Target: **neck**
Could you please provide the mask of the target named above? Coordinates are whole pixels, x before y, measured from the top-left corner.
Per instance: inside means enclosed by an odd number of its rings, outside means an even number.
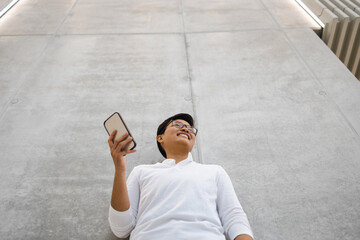
[[[174,159],[176,163],[176,164],[182,161],[183,160],[187,159],[189,153],[187,152],[181,152],[177,153],[167,153],[167,158],[170,159]]]

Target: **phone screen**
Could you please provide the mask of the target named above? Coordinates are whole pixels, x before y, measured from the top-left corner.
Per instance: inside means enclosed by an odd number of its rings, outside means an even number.
[[[113,113],[108,119],[104,121],[104,126],[107,131],[109,135],[115,130],[117,130],[116,134],[115,135],[114,140],[116,140],[126,133],[127,131],[131,137],[133,137],[132,136],[125,123],[122,118],[118,112]],[[134,139],[124,147],[126,148],[124,149],[130,150],[134,149],[136,146]]]

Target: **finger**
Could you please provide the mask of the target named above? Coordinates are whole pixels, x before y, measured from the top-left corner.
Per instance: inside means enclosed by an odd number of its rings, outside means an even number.
[[[123,149],[127,144],[133,140],[133,138],[129,136],[128,138],[117,145],[115,150],[120,152],[124,150]]]
[[[133,139],[133,138],[129,136],[129,137],[125,139],[127,140],[122,141],[118,146],[117,144],[116,149],[121,152],[125,150],[124,148],[128,146],[129,144]]]
[[[126,150],[122,152],[122,155],[125,156],[128,154],[136,152],[136,150]]]
[[[113,131],[110,135],[110,138],[113,138],[117,131],[116,129],[114,130]]]
[[[136,152],[136,150],[130,150],[126,151],[126,154],[128,154]]]
[[[124,134],[119,138],[114,141],[115,147],[117,147],[121,141],[124,141],[128,136],[128,132],[127,132]]]
[[[132,138],[129,136],[125,136],[125,138],[121,141],[116,143],[118,144],[115,146],[116,151],[122,151],[125,145],[128,144],[129,141],[132,141]]]
[[[113,143],[113,139],[117,131],[118,130],[114,130],[110,135],[108,141],[108,145],[109,143],[110,149],[112,147],[114,142]]]
[[[116,128],[110,135],[108,140],[110,141],[111,140],[112,141],[113,140],[115,135],[117,131]]]

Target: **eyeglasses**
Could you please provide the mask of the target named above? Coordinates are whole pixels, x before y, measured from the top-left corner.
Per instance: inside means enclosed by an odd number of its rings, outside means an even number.
[[[169,124],[172,123],[172,126],[174,126],[181,129],[182,128],[185,126],[188,130],[196,136],[196,135],[198,131],[199,130],[194,127],[192,127],[188,125],[178,121],[175,121],[171,120]]]

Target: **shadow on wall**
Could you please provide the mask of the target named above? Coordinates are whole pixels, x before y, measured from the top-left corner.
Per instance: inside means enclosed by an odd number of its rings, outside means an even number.
[[[110,229],[109,230],[106,237],[105,236],[105,240],[129,240],[129,238],[118,238],[114,235]]]

